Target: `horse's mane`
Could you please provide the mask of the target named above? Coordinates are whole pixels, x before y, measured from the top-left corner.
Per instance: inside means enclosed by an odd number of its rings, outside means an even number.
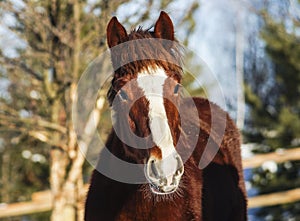
[[[138,73],[147,68],[151,68],[160,67],[164,69],[168,76],[172,77],[180,82],[182,78],[182,48],[177,41],[171,41],[163,39],[155,38],[151,28],[145,29],[140,27],[132,30],[123,44],[120,44],[115,47],[111,48],[111,57],[114,70],[114,78],[113,76],[111,87],[108,92],[108,99],[111,104],[116,94],[116,90],[119,89],[129,81],[137,76]]]

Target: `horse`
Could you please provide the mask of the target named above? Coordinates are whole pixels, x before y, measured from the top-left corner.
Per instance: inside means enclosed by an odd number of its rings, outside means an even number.
[[[240,134],[233,121],[225,111],[215,104],[204,98],[198,97],[185,98],[180,95],[183,89],[181,83],[183,75],[182,60],[182,51],[174,35],[174,26],[171,19],[167,13],[162,11],[152,30],[139,27],[128,33],[115,16],[111,19],[107,27],[107,41],[111,54],[111,59],[114,70],[113,77],[107,97],[113,112],[113,127],[105,145],[107,150],[100,153],[99,164],[121,176],[141,176],[145,177],[145,182],[126,182],[102,173],[97,168],[93,171],[85,205],[85,221],[157,221],[161,220],[168,221],[247,221],[247,200],[242,168],[240,144]],[[136,166],[136,170],[126,174],[126,166],[115,169],[115,159]],[[204,158],[204,166],[198,166]]]

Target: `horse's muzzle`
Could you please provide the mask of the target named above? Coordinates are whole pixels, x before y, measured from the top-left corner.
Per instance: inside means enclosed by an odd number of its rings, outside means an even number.
[[[150,157],[145,167],[145,174],[150,184],[151,191],[156,194],[169,194],[175,192],[179,185],[182,176],[184,172],[184,166],[180,155],[175,152],[164,159],[158,159],[154,157]]]

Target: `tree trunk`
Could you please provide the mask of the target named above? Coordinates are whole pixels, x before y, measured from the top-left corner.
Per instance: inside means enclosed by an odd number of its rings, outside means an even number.
[[[52,159],[51,172],[51,189],[53,196],[53,207],[51,219],[53,221],[83,221],[83,199],[84,195],[83,191],[82,170],[82,165],[84,161],[84,156],[78,151],[78,156],[73,160],[71,164],[67,164],[67,154],[59,150],[52,150],[51,155]],[[67,180],[66,177],[66,168],[68,165],[72,165],[67,175]]]
[[[52,150],[51,181],[51,188],[53,195],[53,209],[51,219],[53,221],[79,221],[83,220],[82,195],[83,186],[82,175],[82,166],[84,162],[84,157],[80,152],[76,139],[76,135],[71,121],[72,117],[68,116],[69,122],[67,122],[68,128],[68,135],[66,148],[59,150]],[[73,68],[72,73],[74,81],[66,95],[70,102],[69,109],[64,111],[69,115],[71,114],[71,108],[74,101],[74,96],[76,93],[76,82],[79,77],[80,53],[81,44],[80,35],[81,26],[80,21],[80,4],[78,0],[72,0],[73,8],[74,33],[73,40]],[[57,110],[59,114],[59,110]]]

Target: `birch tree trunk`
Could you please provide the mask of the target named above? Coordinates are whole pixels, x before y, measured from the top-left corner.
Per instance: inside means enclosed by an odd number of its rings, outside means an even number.
[[[68,141],[66,150],[52,149],[51,154],[52,161],[51,164],[51,182],[50,182],[53,195],[53,209],[51,219],[53,221],[76,221],[83,220],[83,208],[78,208],[82,203],[83,190],[82,171],[82,166],[84,162],[84,157],[80,151],[78,146],[76,143],[76,137],[70,117],[67,127],[68,127]],[[73,46],[73,66],[72,75],[74,79],[79,79],[80,53],[81,45],[80,32],[81,28],[80,15],[80,2],[77,0],[72,0],[74,33]],[[69,108],[73,106],[74,98],[76,91],[76,82],[72,81],[70,90],[66,91],[70,101]],[[67,172],[67,166],[71,164],[71,168]]]

